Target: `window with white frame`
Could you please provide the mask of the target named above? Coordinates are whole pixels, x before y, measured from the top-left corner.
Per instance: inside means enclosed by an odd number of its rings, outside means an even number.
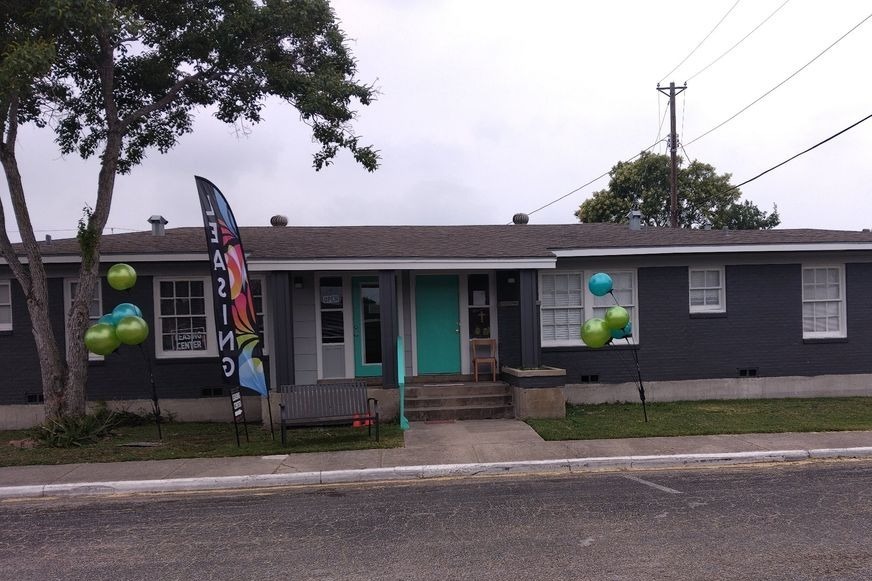
[[[690,313],[711,312],[725,312],[725,280],[723,267],[719,268],[689,268],[689,309]]]
[[[626,308],[630,316],[633,332],[632,343],[638,333],[637,312],[636,272],[632,270],[591,270],[542,273],[540,277],[540,304],[541,340],[543,346],[584,346],[579,334],[585,320],[595,317],[603,318],[607,309],[618,304]],[[598,272],[606,272],[613,279],[613,293],[600,297],[594,296],[587,288],[587,278]]]
[[[580,331],[584,317],[584,303],[583,272],[563,272],[561,273],[543,273],[540,280],[541,324],[541,337],[543,345],[566,344],[572,344],[580,339]]]
[[[846,317],[844,283],[844,271],[842,266],[817,266],[802,268],[802,310],[803,338],[821,338],[846,337]]]
[[[11,290],[11,281],[7,280],[0,280],[0,331],[5,331],[12,330],[12,313]]]
[[[187,279],[155,279],[155,290],[157,310],[155,335],[158,355],[164,357],[190,357],[214,355],[218,352],[210,331],[213,327],[212,320],[211,290],[205,278],[189,278]]]
[[[256,277],[249,277],[249,283],[258,324],[258,331],[262,340],[262,351],[264,355],[268,355],[267,321],[266,320],[267,315],[265,310],[266,292],[264,279]]]
[[[95,324],[102,315],[102,294],[100,282],[97,281],[88,309],[89,326]],[[64,311],[67,319],[69,318],[72,307],[72,303],[78,288],[78,280],[65,279],[64,300]],[[89,353],[89,358],[93,360],[103,360],[102,356],[91,353]]]

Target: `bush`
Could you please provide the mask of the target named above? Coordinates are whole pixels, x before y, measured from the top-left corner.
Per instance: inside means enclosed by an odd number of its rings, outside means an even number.
[[[94,443],[103,438],[110,435],[113,429],[118,425],[115,414],[111,412],[105,413],[99,412],[78,417],[64,418],[60,420],[49,419],[42,425],[34,429],[33,438],[41,444],[45,446],[63,448],[78,447]]]

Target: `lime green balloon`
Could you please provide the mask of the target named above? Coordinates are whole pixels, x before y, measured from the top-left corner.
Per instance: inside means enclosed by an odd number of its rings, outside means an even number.
[[[581,332],[581,337],[583,341],[588,347],[595,348],[599,348],[605,345],[612,339],[610,331],[603,319],[597,318],[593,318],[586,321],[583,326]]]
[[[107,281],[112,288],[119,291],[130,289],[135,285],[137,278],[136,272],[130,265],[123,263],[113,264],[107,272]]]
[[[605,322],[609,330],[614,330],[623,329],[629,321],[629,313],[624,307],[618,306],[613,306],[608,309],[605,314]]]
[[[143,342],[148,337],[149,329],[147,322],[139,316],[126,316],[115,326],[115,332],[117,337],[120,342],[129,345],[137,345]]]
[[[116,335],[115,326],[105,323],[97,323],[86,330],[84,338],[85,344],[89,351],[95,354],[105,356],[111,353],[120,346],[120,341]]]

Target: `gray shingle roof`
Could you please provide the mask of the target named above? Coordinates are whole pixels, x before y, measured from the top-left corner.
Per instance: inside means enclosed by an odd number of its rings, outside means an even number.
[[[803,229],[747,230],[702,230],[650,228],[632,231],[625,225],[597,224],[527,225],[292,227],[242,227],[241,234],[246,252],[252,260],[288,260],[362,258],[553,258],[552,249],[642,249],[655,247],[761,245],[872,243],[872,232]],[[164,237],[153,236],[150,231],[107,235],[103,237],[102,250],[104,255],[125,254],[185,254],[205,252],[205,234],[201,226],[167,229]],[[45,255],[63,255],[78,254],[78,246],[74,238],[40,243]]]

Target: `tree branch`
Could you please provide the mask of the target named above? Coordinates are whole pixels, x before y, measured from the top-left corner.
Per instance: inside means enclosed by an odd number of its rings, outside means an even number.
[[[2,125],[4,131],[0,145],[0,162],[2,162],[11,194],[14,186],[16,175],[20,184],[20,179],[14,154],[17,136],[18,119],[18,97],[14,97],[8,102],[2,104],[4,113]],[[32,281],[28,271],[21,262],[13,247],[7,231],[4,206],[0,200],[0,250],[8,265],[26,293],[30,291]],[[32,226],[29,233],[33,236]],[[26,222],[29,227],[29,217]],[[13,206],[15,201],[13,196]]]
[[[202,71],[185,77],[180,80],[160,99],[148,105],[142,107],[128,115],[121,122],[121,127],[125,128],[130,124],[139,119],[153,112],[158,110],[172,102],[181,91],[188,85],[199,82],[202,80],[212,80],[220,76],[217,71]]]
[[[111,43],[106,30],[101,30],[98,36],[98,41],[100,49],[100,61],[97,68],[102,82],[102,91],[108,127],[110,130],[118,124],[118,112],[114,97],[114,45]]]

